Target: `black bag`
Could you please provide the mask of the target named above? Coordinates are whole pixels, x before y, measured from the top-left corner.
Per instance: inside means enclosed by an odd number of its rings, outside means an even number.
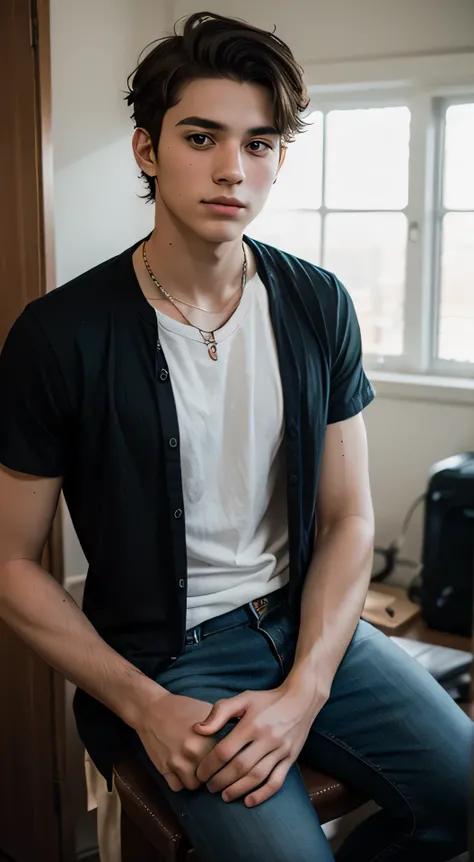
[[[474,537],[474,452],[454,456],[436,464],[432,469],[426,496],[420,595],[422,616],[428,626],[441,631],[471,636],[473,623]]]

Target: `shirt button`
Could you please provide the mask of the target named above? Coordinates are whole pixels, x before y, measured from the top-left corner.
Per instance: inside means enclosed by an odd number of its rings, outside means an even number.
[[[184,579],[180,579],[178,583],[178,584],[180,588],[184,588],[185,584],[185,583]]]
[[[179,508],[174,511],[174,518],[176,519],[180,519],[183,513],[183,511]]]
[[[163,382],[165,382],[168,378],[169,375],[167,370],[166,369],[162,369],[160,373],[160,380]]]
[[[298,480],[298,478],[297,474],[291,474],[289,477],[289,481],[291,485],[297,484]]]
[[[176,438],[173,437],[169,439],[169,444],[170,448],[175,448],[178,446],[178,442]]]

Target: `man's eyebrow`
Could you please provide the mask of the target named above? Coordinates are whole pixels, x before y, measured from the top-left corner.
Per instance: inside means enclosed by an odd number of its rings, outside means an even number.
[[[191,116],[183,119],[176,124],[176,126],[187,125],[193,126],[209,130],[226,132],[229,128],[225,125],[206,118]],[[268,135],[280,136],[278,131],[274,126],[268,125],[254,128],[247,130],[249,136]]]

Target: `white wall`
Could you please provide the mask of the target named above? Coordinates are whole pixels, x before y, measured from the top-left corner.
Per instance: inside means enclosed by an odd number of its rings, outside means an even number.
[[[131,151],[132,125],[129,108],[123,100],[127,76],[135,67],[139,53],[150,40],[163,36],[166,25],[166,3],[154,0],[51,0],[51,18],[53,138],[55,176],[55,216],[57,283],[61,284],[130,245],[150,228],[153,218],[153,208],[138,197],[144,192]]]
[[[429,468],[440,460],[458,452],[474,449],[474,406],[449,404],[390,397],[380,393],[365,413],[370,452],[370,464],[371,480],[376,516],[376,536],[378,544],[385,545],[399,534],[402,521],[411,503],[425,490]],[[414,517],[401,556],[411,559],[419,559],[423,518],[423,507],[419,507]],[[392,579],[396,584],[411,580],[412,571],[400,568]]]
[[[255,25],[271,29],[275,24],[277,35],[286,40],[301,63],[330,62],[345,60],[465,50],[474,47],[474,3],[470,0],[382,0],[294,0],[290,3],[276,3],[272,0],[211,0],[204,5],[210,11],[241,18]],[[194,0],[174,0],[173,13],[175,19],[200,9]]]

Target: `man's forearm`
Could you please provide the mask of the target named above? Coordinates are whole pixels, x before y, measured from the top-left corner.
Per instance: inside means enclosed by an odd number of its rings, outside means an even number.
[[[166,693],[164,689],[148,678],[105,643],[80,609],[66,591],[39,565],[29,560],[16,560],[4,566],[0,571],[0,617],[47,662],[72,682],[86,691],[111,709],[132,727],[139,728],[142,712]]]
[[[287,681],[288,686],[306,686],[309,680],[316,683],[315,697],[328,697],[334,676],[352,637],[361,614],[369,585],[373,554],[373,525],[358,516],[348,516],[337,522],[324,533],[317,538],[314,555],[307,574],[302,596],[300,629],[294,663]]]

